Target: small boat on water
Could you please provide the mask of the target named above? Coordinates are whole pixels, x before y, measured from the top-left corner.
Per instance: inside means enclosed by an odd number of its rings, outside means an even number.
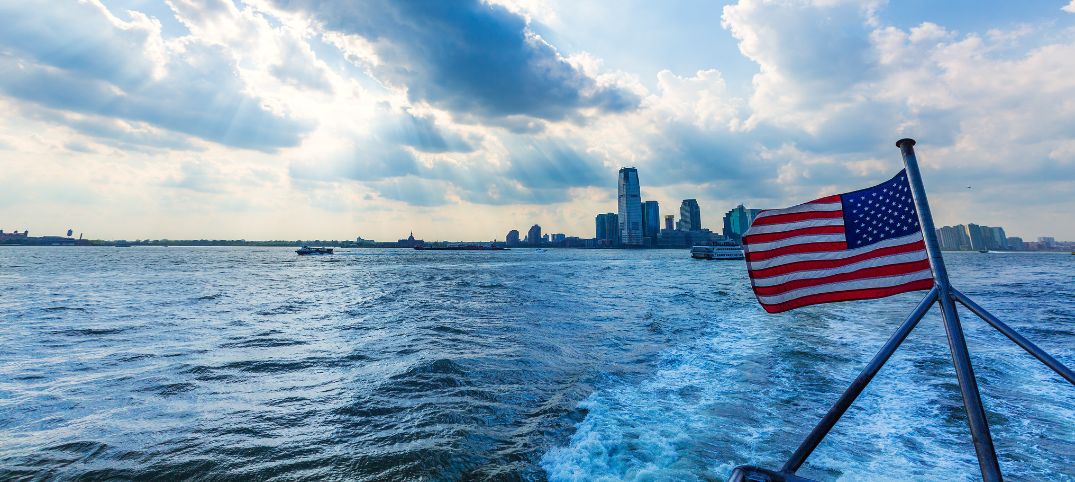
[[[323,247],[315,247],[303,246],[295,251],[299,255],[329,255],[333,254],[333,248]]]
[[[742,248],[737,244],[729,242],[725,242],[714,245],[693,246],[691,250],[691,257],[695,259],[720,260],[741,260],[745,258]]]
[[[989,253],[989,250],[987,249],[979,249],[978,252],[981,253]]]

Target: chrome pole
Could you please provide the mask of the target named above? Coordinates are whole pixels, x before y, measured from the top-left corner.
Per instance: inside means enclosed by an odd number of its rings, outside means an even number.
[[[907,138],[897,141],[896,145],[901,151],[930,262],[932,268],[953,363],[968,419],[968,423],[983,479],[987,481],[1001,481],[1002,477],[969,354],[952,295],[948,276],[936,237],[936,233],[913,147],[916,141]]]
[[[801,466],[879,371],[937,300],[939,290],[936,286],[929,291],[925,297],[892,335],[880,350],[818,423],[781,469],[780,472],[793,475]]]
[[[1022,336],[1009,326],[998,319],[958,290],[952,289],[952,295],[955,299],[1026,351],[1075,386],[1075,372],[1051,356],[1039,347]]]

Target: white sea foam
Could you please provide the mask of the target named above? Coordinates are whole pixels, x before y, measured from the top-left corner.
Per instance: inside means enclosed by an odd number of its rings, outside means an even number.
[[[856,311],[843,304],[775,322],[749,309],[727,312],[714,321],[714,328],[697,341],[662,352],[658,370],[642,380],[614,382],[596,391],[580,405],[589,412],[567,444],[547,451],[540,463],[552,481],[614,480],[725,480],[736,465],[754,464],[778,469],[805,435],[886,338],[905,300],[869,305],[882,321],[864,323],[854,319]],[[933,314],[927,318],[805,464],[799,474],[821,480],[975,480],[980,477],[939,319]],[[999,348],[981,352],[979,379],[994,426],[993,431],[1005,474],[1014,479],[1075,480],[1070,467],[1064,470],[1063,446],[1075,446],[1075,407],[1070,400],[1070,386],[1050,382],[1049,374],[1014,350]],[[972,346],[979,346],[977,339],[991,334],[969,329]]]

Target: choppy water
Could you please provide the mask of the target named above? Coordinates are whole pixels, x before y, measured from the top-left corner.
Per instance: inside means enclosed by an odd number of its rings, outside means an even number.
[[[411,480],[706,480],[726,478],[733,466],[747,462],[777,468],[921,296],[921,292],[877,301],[812,307],[777,316],[764,314],[750,294],[742,262],[692,262],[684,251],[415,252],[408,250],[357,250],[330,257],[298,257],[286,248],[0,248],[0,478],[147,478]],[[821,479],[974,480],[978,473],[942,328],[936,314],[925,320],[799,473]],[[1075,480],[1075,389],[967,313],[964,322],[1003,469],[1012,480]],[[1069,365],[1075,364],[1075,255],[948,254],[956,285]]]

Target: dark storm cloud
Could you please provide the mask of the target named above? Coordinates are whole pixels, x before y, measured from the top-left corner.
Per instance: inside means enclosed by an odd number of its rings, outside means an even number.
[[[328,29],[363,36],[374,45],[383,62],[375,71],[377,75],[395,84],[406,86],[411,100],[423,100],[458,113],[493,118],[521,115],[552,120],[568,118],[581,108],[595,108],[604,112],[620,112],[636,108],[641,100],[633,93],[610,87],[603,87],[559,57],[555,49],[529,33],[523,18],[501,7],[474,0],[448,2],[372,0],[350,2],[321,0],[275,0],[283,8],[307,10]]]
[[[37,8],[0,4],[0,16],[6,19],[0,34],[0,61],[0,92],[11,97],[55,109],[136,121],[230,146],[266,150],[297,145],[309,126],[285,116],[270,112],[248,93],[229,55],[221,48],[188,42],[181,55],[170,56],[162,66],[148,55],[146,45],[153,33],[146,20],[120,28],[113,24],[102,10],[92,4],[65,4],[43,3]]]

